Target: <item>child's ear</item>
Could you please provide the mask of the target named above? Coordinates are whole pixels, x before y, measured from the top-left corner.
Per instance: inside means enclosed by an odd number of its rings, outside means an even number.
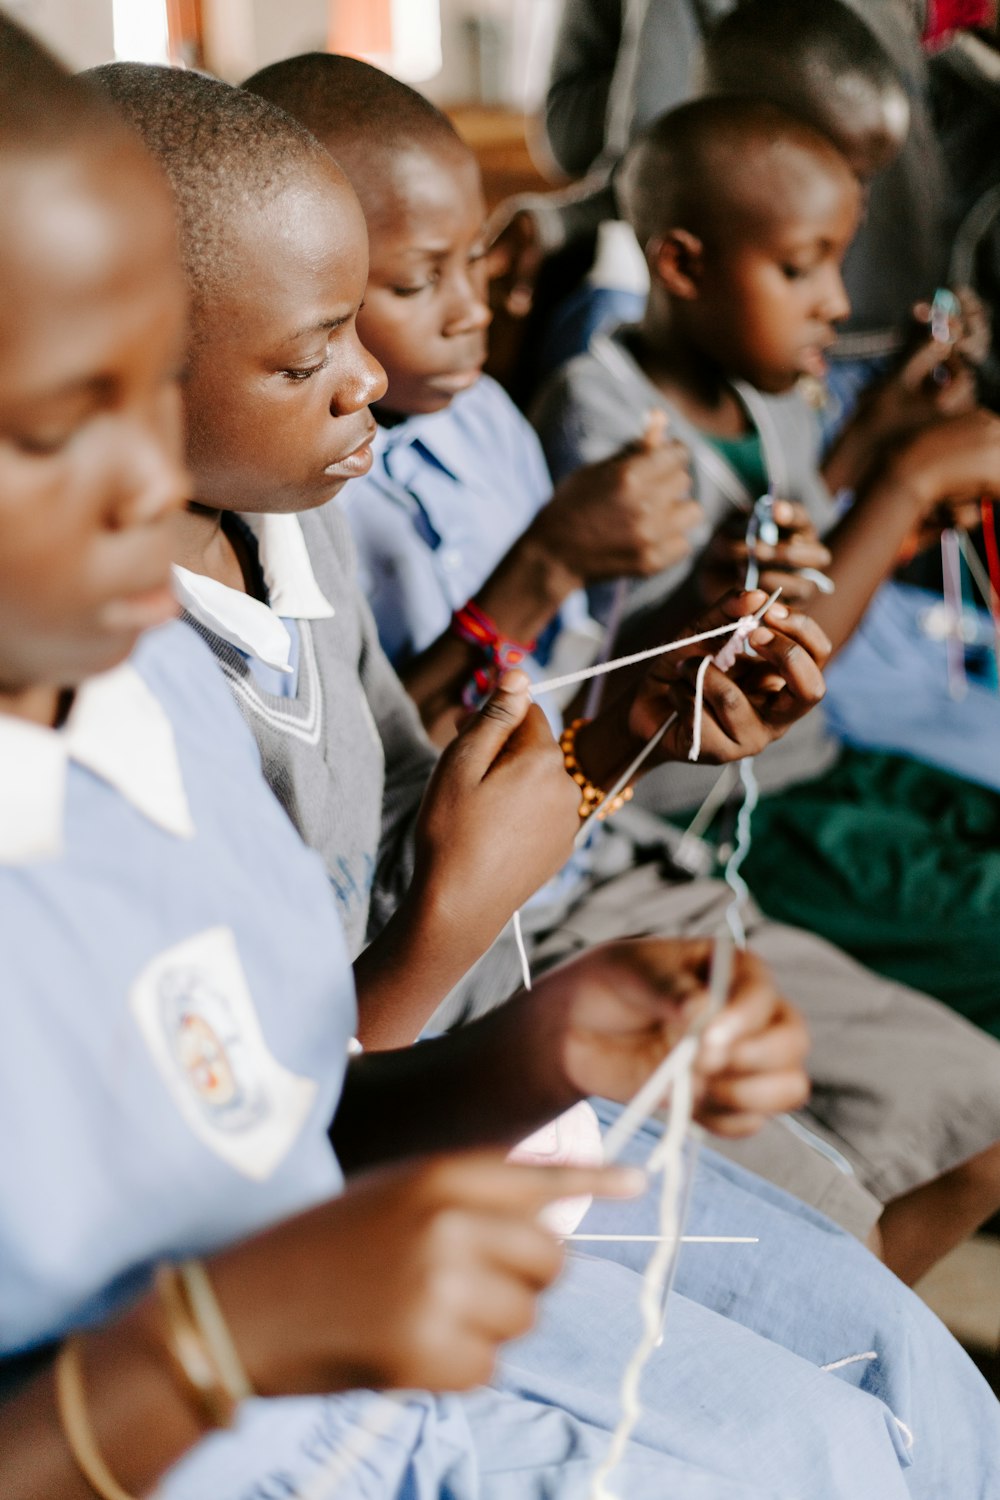
[[[687,230],[678,228],[670,230],[650,243],[648,254],[651,275],[657,279],[671,296],[685,300],[695,300],[699,294],[703,268],[704,247],[701,240]]]

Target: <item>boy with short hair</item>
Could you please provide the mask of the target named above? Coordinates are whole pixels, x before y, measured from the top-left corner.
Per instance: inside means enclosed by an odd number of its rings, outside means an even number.
[[[808,608],[838,649],[849,638],[910,534],[936,535],[944,522],[978,523],[979,498],[1000,486],[1000,421],[977,409],[924,425],[889,448],[858,482],[853,505],[835,525],[816,462],[814,419],[795,387],[797,375],[824,373],[823,351],[846,304],[838,271],[858,202],[846,169],[817,138],[796,176],[787,163],[800,127],[789,122],[769,141],[768,109],[752,100],[718,97],[696,101],[654,123],[631,149],[619,182],[623,203],[650,262],[652,284],[648,308],[638,327],[620,329],[568,366],[540,404],[539,421],[561,463],[591,459],[635,430],[635,406],[654,403],[669,412],[693,455],[697,493],[713,525],[724,529],[733,503],[765,492],[810,506],[827,545],[834,594],[815,595]],[[797,762],[782,762],[783,783],[761,804],[746,875],[770,914],[809,927],[894,979],[921,986],[994,1034],[1000,1034],[992,944],[1000,871],[994,831],[1000,819],[1000,795],[906,760],[850,748],[824,760],[804,733]],[[685,788],[665,778],[644,789],[645,806],[664,812],[693,807],[710,789],[707,777]],[[949,712],[943,669],[939,693],[929,696],[926,672],[909,672],[907,702],[919,701],[930,723]],[[661,608],[683,581],[681,568],[660,578],[637,608]],[[954,710],[954,736],[964,733],[960,707]],[[801,538],[784,543],[790,561]],[[876,631],[889,606],[880,600]]]
[[[427,1127],[462,1140],[465,1096],[483,1140],[510,1107],[501,1135],[539,1109],[544,1036],[521,1032],[531,1077],[499,1043],[498,1017],[478,1033],[497,1066],[489,1094],[467,1087],[470,1043],[443,1041],[388,1058],[346,1061],[353,1008],[349,970],[327,881],[261,782],[256,751],[207,652],[188,630],[170,624],[119,666],[141,629],[170,613],[167,536],[186,487],[178,462],[177,363],[184,308],[169,202],[132,140],[0,17],[0,259],[9,296],[0,313],[0,732],[7,809],[0,823],[0,912],[5,960],[0,1110],[6,1140],[0,1227],[0,1489],[7,1500],[157,1493],[174,1500],[237,1500],[274,1493],[455,1496],[455,1500],[520,1500],[526,1491],[578,1497],[605,1449],[616,1407],[577,1377],[606,1371],[611,1344],[624,1337],[639,1277],[584,1256],[550,1317],[573,1339],[574,1369],[534,1373],[530,1398],[485,1390],[449,1397],[488,1376],[498,1342],[527,1325],[537,1292],[559,1271],[560,1254],[536,1214],[553,1192],[622,1192],[630,1183],[615,1173],[513,1167],[488,1152],[387,1169],[344,1190],[327,1132],[332,1111],[337,1152],[352,1165],[428,1145]],[[668,1353],[651,1366],[664,1419],[650,1411],[616,1478],[636,1500],[653,1500],[671,1483],[696,1500],[769,1500],[788,1486],[830,1500],[874,1483],[885,1497],[984,1492],[995,1472],[995,1411],[986,1386],[930,1313],[830,1225],[789,1213],[775,1193],[768,1226],[809,1308],[813,1276],[838,1269],[849,1289],[832,1321],[811,1307],[797,1357],[675,1298]],[[601,1054],[628,1053],[623,1092],[663,1049],[679,1017],[665,989],[680,971],[676,946],[630,944],[545,980],[529,1008],[576,1050],[554,1072],[575,1089]],[[789,1098],[803,1039],[759,966],[746,956],[699,1063],[707,1095],[731,1120]],[[872,1397],[832,1369],[844,1339],[880,1350]],[[603,1282],[608,1336],[596,1347],[579,1298]],[[640,1066],[630,1028],[638,1018],[650,1048]],[[695,1361],[711,1378],[690,1412]],[[695,992],[707,955],[686,949]],[[573,1039],[573,992],[589,1006]]]
[[[446,754],[433,781],[438,814],[416,815],[433,757],[410,702],[384,658],[354,580],[350,538],[339,510],[317,503],[370,463],[366,401],[380,393],[381,369],[358,341],[355,319],[366,281],[364,220],[349,187],[310,136],[313,170],[284,178],[276,173],[302,128],[259,99],[190,73],[115,63],[95,74],[164,164],[183,206],[182,226],[195,299],[196,330],[185,388],[190,418],[189,456],[198,498],[177,529],[184,605],[218,655],[264,751],[265,771],[307,841],[322,853],[344,907],[349,944],[362,947],[367,914],[372,942],[358,960],[362,1041],[386,1045],[412,1040],[517,909],[568,859],[580,800],[538,708],[529,705],[523,678],[500,687],[483,721],[473,721]],[[741,693],[724,729],[706,714],[705,752],[729,757],[780,733],[782,714],[801,714],[823,691],[812,645],[788,668],[789,693],[767,705],[773,729]],[[517,951],[508,939],[487,957],[492,980],[463,982],[451,1014],[497,1003],[517,983]],[[664,688],[655,676],[634,707],[655,725],[663,714]],[[777,664],[791,643],[785,626],[759,643]],[[612,717],[602,750],[625,759],[620,721]],[[689,694],[666,752],[674,755],[691,716]],[[733,691],[721,672],[706,680],[706,702]],[[222,252],[243,274],[218,277],[214,266]],[[241,174],[250,138],[259,139],[250,173]],[[277,134],[275,169],[269,165],[267,131]],[[468,645],[455,641],[460,664],[475,658]],[[409,970],[408,992],[400,996],[395,975]],[[276,667],[287,676],[285,696],[273,684]],[[372,868],[377,874],[371,911],[367,913]],[[748,613],[763,597],[733,606]],[[267,514],[268,505],[303,514]],[[347,468],[329,462],[348,452]]]
[[[422,507],[438,520],[460,518],[470,579],[485,579],[497,559],[473,552],[477,516],[507,503],[508,478],[493,448],[469,441],[461,410],[474,396],[474,387],[434,414],[409,411],[416,371],[433,377],[434,318],[444,325],[448,311],[433,274],[423,273],[418,295],[399,276],[408,259],[422,266],[428,244],[450,267],[465,267],[475,247],[477,226],[464,220],[453,174],[460,147],[453,133],[444,145],[445,121],[433,137],[409,129],[412,90],[354,60],[313,55],[272,66],[252,86],[299,112],[353,177],[371,216],[372,264],[361,331],[389,372],[389,391],[376,409],[380,422],[375,468],[346,494],[347,508],[370,573],[423,567],[431,587],[435,571],[419,555],[436,545],[422,529],[417,498],[439,495]],[[812,1064],[820,1109],[806,1117],[844,1149],[866,1184],[889,1206],[882,1218],[889,1263],[909,1276],[938,1252],[942,1221],[928,1234],[927,1203],[941,1193],[969,1205],[968,1186],[985,1217],[997,1199],[997,1120],[953,1153],[955,1112],[964,1113],[973,1075],[984,1068],[982,1107],[992,1109],[998,1053],[969,1028],[927,1000],[875,978],[807,934],[751,918],[750,942],[765,945],[788,990],[803,1004],[815,1037]],[[608,931],[710,931],[730,899],[727,888],[706,880],[687,881],[676,868],[662,863],[662,846],[612,825],[601,833],[589,874],[562,904],[524,914],[533,965],[545,964]],[[385,116],[394,120],[397,168],[385,136],[375,157],[366,145],[364,99],[380,91]],[[829,154],[835,183],[856,194],[852,176],[820,139],[817,150]],[[455,201],[446,241],[426,205]],[[939,1047],[962,1054],[947,1071],[925,1065]],[[382,596],[383,629],[388,637],[399,628],[388,594]],[[927,1091],[947,1081],[961,1100],[932,1099]],[[863,1094],[865,1121],[852,1120],[853,1105]],[[426,632],[427,622],[412,614],[406,628]],[[397,367],[405,377],[397,396],[393,375]],[[917,1137],[923,1139],[918,1167],[913,1149]],[[446,532],[438,545],[446,553],[452,537]]]

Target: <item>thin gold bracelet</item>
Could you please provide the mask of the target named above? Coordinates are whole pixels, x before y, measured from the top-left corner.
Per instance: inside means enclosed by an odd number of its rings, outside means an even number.
[[[595,814],[599,821],[603,821],[618,811],[634,797],[634,789],[629,785],[609,801],[606,792],[590,781],[576,757],[576,738],[578,730],[589,721],[581,718],[576,720],[563,731],[559,741],[566,771],[581,790],[581,800],[578,811],[581,822]]]
[[[192,1259],[180,1263],[177,1268],[194,1322],[206,1345],[228,1396],[235,1406],[254,1395],[253,1387],[236,1347],[227,1321],[220,1306],[206,1268],[200,1260]]]
[[[60,1423],[74,1461],[90,1487],[102,1500],[136,1500],[119,1485],[109,1470],[100,1452],[92,1428],[87,1408],[80,1340],[72,1335],[63,1342],[55,1363],[55,1386]]]
[[[225,1428],[231,1425],[240,1396],[231,1391],[214,1356],[208,1339],[191,1305],[181,1267],[172,1263],[163,1263],[156,1269],[155,1288],[166,1323],[166,1347],[175,1371],[180,1377],[186,1393],[194,1401],[203,1422],[211,1428]]]

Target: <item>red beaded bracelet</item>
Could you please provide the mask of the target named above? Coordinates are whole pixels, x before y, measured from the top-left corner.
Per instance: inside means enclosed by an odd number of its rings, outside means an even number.
[[[485,658],[484,663],[476,668],[470,681],[463,692],[463,702],[470,708],[477,708],[495,687],[504,671],[520,665],[535,649],[535,642],[521,643],[503,635],[492,618],[471,599],[451,617],[450,632],[459,639],[479,649]]]

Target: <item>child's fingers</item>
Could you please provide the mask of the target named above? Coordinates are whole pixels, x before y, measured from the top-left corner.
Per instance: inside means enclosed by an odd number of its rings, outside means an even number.
[[[531,1330],[536,1320],[538,1296],[558,1275],[564,1257],[558,1244],[553,1243],[558,1262],[551,1276],[538,1285],[526,1285],[522,1279],[505,1273],[503,1269],[480,1268],[477,1279],[475,1304],[470,1313],[470,1325],[493,1344],[501,1344],[523,1336]]]
[[[637,450],[641,452],[650,452],[663,445],[668,427],[668,416],[664,408],[652,408],[647,412],[643,432],[637,443]]]
[[[717,1116],[747,1114],[766,1117],[799,1109],[807,1102],[810,1093],[808,1077],[801,1065],[781,1071],[771,1071],[735,1077],[722,1075],[711,1078],[699,1115],[702,1119],[709,1111]]]
[[[914,392],[920,389],[931,376],[936,366],[947,363],[952,355],[952,346],[946,343],[930,339],[920,345],[906,360],[900,369],[897,378],[905,391]]]
[[[755,1005],[739,1001],[726,1006],[725,1015],[738,1017],[741,1029],[731,1029],[729,1042],[719,1042],[719,1032],[714,1033],[699,1049],[698,1070],[707,1076],[716,1075],[730,1078],[801,1067],[809,1050],[808,1030],[799,1013],[791,1004],[772,993],[765,1004]]]
[[[563,1261],[561,1249],[549,1230],[535,1217],[516,1217],[498,1214],[485,1218],[486,1232],[484,1251],[490,1263],[505,1274],[515,1276],[536,1292],[543,1290],[559,1275]]]
[[[764,656],[780,669],[780,665],[776,657],[776,651],[794,645],[801,647],[813,664],[820,666],[827,660],[832,650],[832,643],[822,628],[810,615],[800,612],[785,612],[783,617],[775,618],[778,610],[772,609],[764,618],[764,622],[750,635],[750,645],[759,655]],[[769,643],[767,636],[772,638]]]
[[[455,758],[466,768],[483,776],[514,733],[524,723],[532,706],[529,690],[531,681],[525,672],[515,669],[506,673],[479,712],[471,715],[460,725],[457,738],[453,743]]]
[[[545,1206],[561,1198],[588,1196],[627,1199],[640,1196],[647,1186],[645,1174],[634,1167],[577,1166],[569,1165],[548,1166],[511,1161],[493,1151],[471,1151],[439,1159],[426,1169],[432,1178],[430,1192],[433,1199],[442,1203],[448,1201],[494,1213],[522,1213],[532,1221]]]

